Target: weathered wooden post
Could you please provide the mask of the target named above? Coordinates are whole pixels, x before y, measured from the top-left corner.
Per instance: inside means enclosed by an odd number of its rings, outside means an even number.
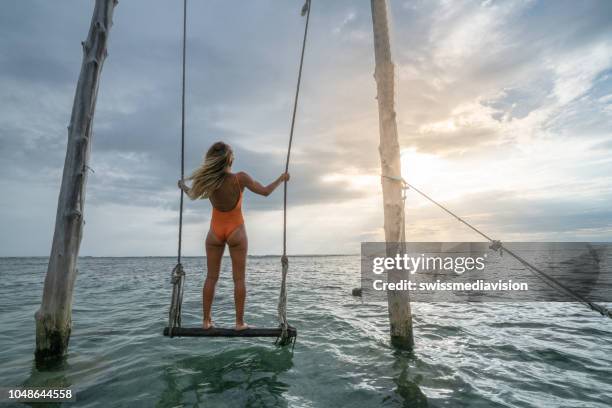
[[[382,173],[382,184],[383,194],[385,242],[399,242],[401,238],[401,230],[404,220],[404,209],[402,195],[402,184],[398,180],[387,177],[401,177],[400,149],[398,139],[394,101],[394,67],[391,56],[388,21],[388,12],[386,0],[371,0],[374,39],[375,59],[376,66],[374,75],[377,83],[377,96],[379,112],[379,122],[380,142],[379,149]],[[409,349],[413,347],[412,318],[408,291],[388,291],[388,308],[390,323],[391,343],[398,348]],[[389,272],[388,281],[398,281],[403,278],[397,272]]]
[[[36,313],[36,349],[35,354],[37,361],[60,357],[66,354],[71,330],[71,314],[73,290],[77,272],[76,266],[82,235],[84,203],[94,114],[101,72],[107,53],[107,43],[117,0],[96,0],[88,37],[83,44],[83,59],[76,90],[68,133],[67,149],[59,198],[52,247],[43,292],[41,307]]]

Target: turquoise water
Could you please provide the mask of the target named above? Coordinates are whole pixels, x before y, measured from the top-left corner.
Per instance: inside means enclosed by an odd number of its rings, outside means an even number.
[[[39,305],[46,264],[43,258],[0,258],[0,307],[3,329],[0,333],[0,386],[68,386],[76,392],[76,402],[65,405],[83,407],[242,407],[428,407],[612,407],[612,323],[576,304],[414,304],[416,344],[415,353],[399,352],[389,347],[386,304],[366,302],[350,296],[351,288],[359,285],[359,257],[349,257],[293,257],[290,264],[289,319],[300,330],[295,350],[274,347],[271,339],[169,339],[160,335],[166,322],[170,293],[169,274],[176,261],[170,258],[81,258],[73,310],[73,331],[68,358],[60,366],[39,372],[33,362],[34,336],[34,313]],[[247,321],[256,326],[274,326],[280,267],[278,257],[249,258]],[[200,324],[203,258],[188,258],[185,262],[187,276],[183,326]],[[218,325],[233,323],[232,283],[229,262],[225,260],[213,314]]]

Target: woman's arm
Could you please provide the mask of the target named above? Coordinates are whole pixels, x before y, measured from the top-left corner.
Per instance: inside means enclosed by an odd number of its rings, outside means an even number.
[[[281,183],[290,179],[289,173],[284,173],[280,175],[277,179],[268,185],[264,186],[257,181],[251,178],[246,172],[241,172],[237,174],[241,183],[241,184],[247,188],[251,191],[255,193],[263,196],[267,196],[271,194]]]
[[[193,199],[193,198],[190,193],[191,193],[191,189],[185,184],[184,180],[179,180],[178,183],[178,187],[186,193],[189,198]]]

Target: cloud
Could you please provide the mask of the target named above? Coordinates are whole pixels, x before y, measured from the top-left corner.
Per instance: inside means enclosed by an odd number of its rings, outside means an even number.
[[[605,1],[427,1],[391,2],[392,50],[396,64],[397,116],[401,147],[444,160],[452,171],[426,176],[428,168],[409,170],[432,185],[426,186],[463,213],[488,214],[476,219],[493,231],[532,237],[609,237],[608,188],[612,78],[612,3]],[[172,254],[178,199],[176,184],[179,172],[181,8],[169,2],[137,0],[118,4],[97,105],[87,203],[84,254]],[[290,192],[292,245],[307,252],[355,252],[359,240],[382,238],[378,146],[378,122],[370,9],[367,3],[342,0],[314,4],[292,155]],[[265,182],[277,177],[284,164],[303,25],[299,4],[269,0],[254,3],[190,2],[188,31],[186,172],[198,166],[204,151],[213,141],[224,140],[235,146],[238,168]],[[87,35],[92,3],[70,0],[52,6],[43,0],[8,3],[0,18],[0,166],[5,194],[0,200],[3,254],[46,254],[49,247],[72,101],[81,61],[80,41]],[[247,195],[245,205],[254,252],[269,253],[278,250],[280,195],[264,198]],[[190,251],[199,254],[201,234],[208,221],[208,204],[187,202],[186,220]],[[415,236],[453,238],[455,229],[440,217],[422,213],[413,224]],[[475,188],[468,183],[477,171],[504,175],[499,178],[478,176],[487,183]],[[464,191],[445,195],[444,187],[460,185]],[[525,209],[524,223],[512,215],[513,209]],[[572,197],[563,197],[564,188],[571,188]],[[527,182],[526,194],[517,192]],[[137,237],[151,237],[151,244]]]

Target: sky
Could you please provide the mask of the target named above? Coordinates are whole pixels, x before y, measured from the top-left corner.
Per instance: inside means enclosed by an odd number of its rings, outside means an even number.
[[[489,234],[504,241],[611,241],[612,235],[612,4],[609,0],[569,1],[500,1],[390,0],[392,53],[396,67],[396,106],[404,178]],[[124,0],[117,5],[97,103],[81,256],[140,256],[175,255],[177,243],[180,124],[180,68],[182,1]],[[365,0],[313,0],[311,22],[290,172],[288,226],[289,254],[358,253],[360,242],[383,240],[378,126],[370,4]],[[94,1],[11,0],[2,5],[0,30],[0,256],[47,256],[50,249],[71,109],[82,56],[80,42],[87,37]],[[189,172],[198,166],[207,147],[219,139],[231,144],[236,152],[235,170],[245,171],[266,184],[283,172],[304,19],[300,17],[301,1],[262,0],[255,2],[213,0],[188,2],[186,165]],[[245,194],[244,208],[251,255],[279,254],[282,247],[282,189],[266,198]],[[413,241],[479,241],[478,236],[411,191],[406,202],[406,239]],[[210,218],[210,203],[188,201],[185,208],[184,253],[201,256]]]

